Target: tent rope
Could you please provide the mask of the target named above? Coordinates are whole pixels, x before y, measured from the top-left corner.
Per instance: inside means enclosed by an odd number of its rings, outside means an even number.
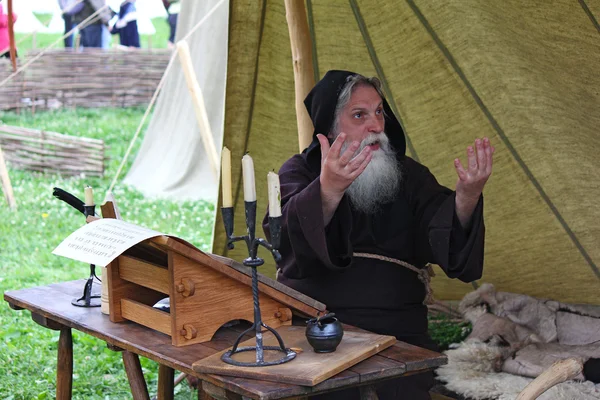
[[[156,101],[159,93],[165,81],[165,79],[178,53],[174,51],[154,93],[141,121],[133,137],[113,179],[107,191],[107,195],[112,192],[134,145],[149,114],[152,107]],[[195,25],[192,28],[180,41],[185,41],[208,19],[225,0],[221,0],[211,8],[209,12]]]
[[[108,4],[100,8],[79,24],[72,29],[67,33],[52,43],[42,51],[2,81],[0,83],[0,88],[20,73],[30,66],[30,65],[41,57],[58,43],[62,41],[80,27],[85,24],[88,24],[92,19],[97,18],[99,14],[107,8],[108,8]]]

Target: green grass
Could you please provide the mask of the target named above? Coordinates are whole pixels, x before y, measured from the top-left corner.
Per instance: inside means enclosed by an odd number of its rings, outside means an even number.
[[[37,35],[17,33],[15,36],[18,51],[22,52],[33,49],[42,49],[46,48],[63,36],[62,34],[35,34]],[[157,49],[166,48],[169,35],[169,26],[165,18],[153,18],[152,22],[156,30],[155,35],[140,35],[141,48],[150,48]],[[51,14],[35,14],[42,23],[48,24],[52,16]],[[113,35],[113,44],[119,42],[118,35]],[[60,48],[64,47],[63,42],[61,41],[53,48]]]
[[[450,344],[459,343],[465,339],[468,336],[472,329],[470,322],[463,322],[457,323],[444,316],[429,316],[429,333],[432,339],[437,343],[440,348],[440,351],[444,351],[448,349]]]
[[[52,188],[57,185],[83,199],[83,187],[88,184],[95,188],[96,202],[100,202],[143,115],[143,109],[110,109],[94,110],[79,109],[27,114],[0,113],[0,123],[43,129],[74,135],[103,139],[109,145],[108,154],[109,159],[105,177],[73,177],[28,172],[8,168],[18,207],[18,211],[10,211],[3,198],[0,198],[0,292],[76,279],[86,278],[89,271],[87,265],[50,254],[52,250],[72,232],[84,224],[83,216],[52,196]],[[58,333],[41,327],[32,321],[28,311],[13,311],[4,301],[0,307],[0,377],[0,399],[54,399],[55,393],[56,356]],[[133,188],[118,184],[114,191],[123,219],[140,225],[184,238],[205,251],[209,250],[215,206],[202,201],[177,203],[169,201],[147,199]],[[73,399],[130,399],[130,393],[120,354],[107,349],[105,343],[90,336],[74,331],[74,366]],[[157,364],[142,357],[142,365],[151,393],[156,390]],[[195,399],[196,394],[184,382],[177,387],[177,399]]]

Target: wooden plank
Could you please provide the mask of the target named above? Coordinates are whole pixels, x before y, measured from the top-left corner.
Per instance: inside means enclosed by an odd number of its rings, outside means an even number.
[[[168,270],[143,261],[124,256],[119,256],[119,272],[121,279],[143,286],[168,295],[170,291],[170,283]]]
[[[345,332],[342,341],[335,352],[322,354],[315,353],[307,341],[304,327],[294,326],[288,326],[276,329],[288,347],[302,349],[293,361],[283,364],[258,368],[233,366],[223,362],[220,358],[223,352],[218,353],[210,357],[195,362],[192,367],[197,372],[207,374],[217,374],[249,378],[308,386],[313,386],[341,372],[392,345],[397,341],[394,337],[360,332]],[[253,352],[244,352],[235,356],[236,360],[247,362],[255,361]],[[275,346],[277,342],[273,334],[266,332],[263,337],[265,346]],[[281,358],[281,353],[265,351],[265,360]],[[254,338],[241,344],[240,346],[254,346]]]
[[[154,304],[167,296],[163,293],[147,288],[143,287],[132,282],[127,281],[121,278],[119,270],[120,256],[107,266],[107,270],[109,293],[109,300],[110,320],[113,322],[121,322],[125,320],[122,315],[121,306],[121,299],[128,299],[136,301],[145,304]],[[85,219],[89,222],[92,216]]]
[[[404,342],[398,341],[396,344],[379,353],[380,356],[386,357],[394,360],[403,362],[406,366],[406,372],[417,371],[434,368],[447,364],[447,356],[430,350],[409,344]]]
[[[171,319],[169,314],[165,312],[135,301],[127,299],[121,299],[121,309],[123,317],[128,320],[133,321],[168,335],[171,335]]]

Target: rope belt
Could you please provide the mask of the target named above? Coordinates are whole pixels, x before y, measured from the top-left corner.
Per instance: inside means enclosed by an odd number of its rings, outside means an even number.
[[[353,253],[353,256],[356,257],[374,259],[380,260],[396,264],[404,267],[418,274],[418,279],[425,285],[426,295],[423,304],[427,305],[434,304],[433,292],[431,286],[431,277],[435,276],[432,266],[428,263],[422,270],[404,261],[396,259],[375,254],[367,253]]]

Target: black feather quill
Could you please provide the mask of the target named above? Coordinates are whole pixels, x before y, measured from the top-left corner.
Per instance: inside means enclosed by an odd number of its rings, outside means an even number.
[[[84,202],[78,198],[62,189],[57,187],[53,188],[53,196],[65,202],[84,214]]]

